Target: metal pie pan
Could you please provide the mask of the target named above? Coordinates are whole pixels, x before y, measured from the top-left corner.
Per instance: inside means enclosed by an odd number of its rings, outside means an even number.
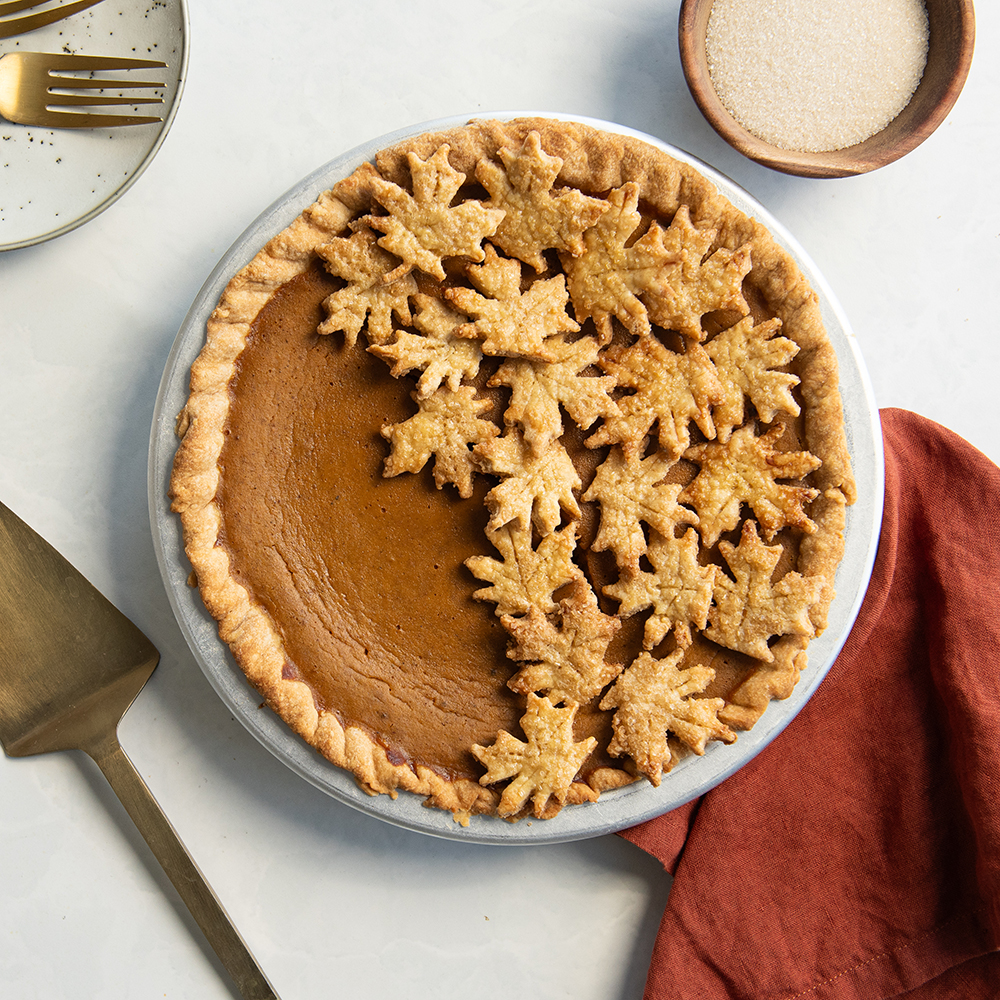
[[[180,519],[170,512],[167,491],[176,443],[174,419],[187,400],[189,368],[203,345],[206,321],[230,278],[322,192],[385,147],[412,136],[464,124],[473,116],[461,116],[422,123],[372,140],[318,168],[264,211],[225,254],[195,299],[181,327],[166,365],[155,409],[149,453],[149,501],[152,529],[160,568],[177,621],[208,680],[246,729],[295,773],[344,803],[391,824],[430,835],[472,843],[518,845],[564,842],[600,836],[632,826],[680,806],[712,789],[748,762],[784,730],[822,682],[846,640],[862,603],[874,561],[881,522],[883,491],[882,431],[867,374],[848,322],[822,276],[786,229],[745,191],[707,165],[663,141],[613,123],[547,112],[507,112],[474,116],[499,119],[532,116],[578,121],[605,131],[634,136],[699,169],[740,210],[762,222],[798,263],[819,297],[825,324],[838,356],[847,438],[858,486],[858,501],[847,510],[846,553],[836,575],[836,591],[826,631],[809,645],[809,664],[789,699],[773,701],[757,724],[731,745],[710,744],[704,756],[686,756],[656,788],[645,782],[602,794],[598,802],[565,808],[554,820],[509,822],[491,817],[472,817],[468,827],[459,826],[448,813],[423,806],[421,797],[409,794],[369,796],[359,788],[351,774],[333,765],[293,734],[275,714],[260,708],[260,696],[245,680],[195,589],[188,585],[190,566],[183,551]]]

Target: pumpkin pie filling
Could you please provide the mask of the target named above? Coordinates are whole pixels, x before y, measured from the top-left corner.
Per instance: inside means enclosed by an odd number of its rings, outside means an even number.
[[[455,501],[438,493],[425,477],[383,478],[381,422],[404,419],[409,407],[408,386],[386,376],[384,364],[366,352],[345,350],[334,338],[317,336],[322,299],[331,292],[331,280],[315,267],[279,290],[257,319],[238,364],[221,464],[222,543],[230,555],[234,575],[267,610],[279,629],[292,674],[310,684],[319,708],[334,710],[344,723],[362,726],[398,760],[431,764],[453,778],[479,772],[469,748],[516,724],[519,714],[516,696],[504,686],[513,669],[506,655],[503,629],[489,606],[471,599],[476,583],[462,563],[480,547],[486,516],[481,497]]]

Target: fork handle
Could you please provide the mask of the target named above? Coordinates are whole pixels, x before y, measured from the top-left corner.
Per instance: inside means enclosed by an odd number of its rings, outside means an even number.
[[[278,1000],[277,995],[258,965],[215,894],[181,842],[174,829],[118,741],[117,734],[113,733],[93,748],[84,748],[100,768],[136,826],[200,927],[245,1000]]]

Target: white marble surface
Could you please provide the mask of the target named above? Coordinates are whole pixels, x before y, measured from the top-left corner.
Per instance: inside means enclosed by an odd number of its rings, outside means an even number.
[[[912,408],[956,430],[998,462],[1000,435],[994,415],[1000,351],[993,299],[1000,268],[999,6],[979,3],[977,53],[965,91],[939,131],[903,160],[864,177],[823,181],[791,178],[754,165],[727,147],[701,118],[686,89],[676,57],[677,0],[421,1],[298,0],[295,4],[198,0],[190,9],[191,61],[182,107],[157,158],[127,194],[94,221],[52,242],[0,255],[0,498],[48,538],[149,635],[162,653],[160,665],[121,726],[120,739],[285,1000],[327,997],[550,998],[633,1000],[639,997],[669,881],[656,863],[616,837],[538,848],[470,847],[408,833],[358,814],[293,776],[232,719],[203,677],[174,622],[157,570],[147,513],[146,456],[155,394],[166,357],[186,309],[219,257],[264,207],[311,170],[372,136],[445,115],[521,109],[556,111],[620,122],[687,149],[742,184],[783,222],[818,264],[854,326],[880,405]],[[0,761],[0,994],[25,1000],[179,998],[205,1000],[235,995],[96,767],[71,753]]]

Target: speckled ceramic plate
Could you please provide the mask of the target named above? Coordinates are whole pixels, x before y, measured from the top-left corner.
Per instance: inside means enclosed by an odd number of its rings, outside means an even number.
[[[164,100],[155,113],[163,115],[161,123],[106,129],[47,129],[10,123],[0,117],[0,251],[21,248],[55,238],[91,220],[124,194],[143,172],[163,142],[175,116],[187,71],[187,10],[185,0],[140,0],[127,4],[106,0],[96,6],[45,27],[0,41],[0,56],[15,51],[65,53],[153,59],[167,63],[166,68],[128,71],[133,78],[164,82],[164,89],[151,91]]]
[[[686,756],[656,788],[645,782],[602,794],[598,802],[565,808],[554,820],[511,823],[492,817],[475,816],[464,829],[446,811],[424,808],[420,797],[402,791],[395,800],[386,795],[372,797],[360,790],[352,775],[332,765],[301,740],[272,712],[260,709],[261,696],[253,690],[218,636],[217,626],[188,582],[190,567],[183,550],[180,519],[170,512],[167,493],[173,457],[177,446],[173,423],[187,399],[190,367],[204,343],[206,321],[228,281],[273,236],[282,230],[320,194],[383,148],[413,135],[466,123],[468,116],[421,124],[375,140],[336,159],[303,180],[255,220],[222,259],[195,300],[179,332],[163,375],[152,428],[149,468],[150,517],[160,567],[177,620],[209,681],[244,726],[286,766],[337,799],[391,824],[432,835],[474,843],[522,845],[585,839],[626,828],[679,806],[713,788],[753,758],[788,725],[823,680],[849,634],[868,585],[880,531],[883,495],[882,434],[866,371],[846,319],[821,275],[780,223],[738,186],[692,156],[655,138],[608,122],[572,117],[602,130],[636,136],[702,171],[738,209],[759,219],[794,257],[819,296],[827,329],[838,355],[848,443],[858,485],[858,500],[847,512],[846,551],[836,577],[837,594],[830,611],[828,629],[809,645],[809,664],[789,699],[772,702],[759,722],[732,745],[710,744],[704,756]],[[475,115],[480,118],[541,117],[571,119],[548,111]]]

